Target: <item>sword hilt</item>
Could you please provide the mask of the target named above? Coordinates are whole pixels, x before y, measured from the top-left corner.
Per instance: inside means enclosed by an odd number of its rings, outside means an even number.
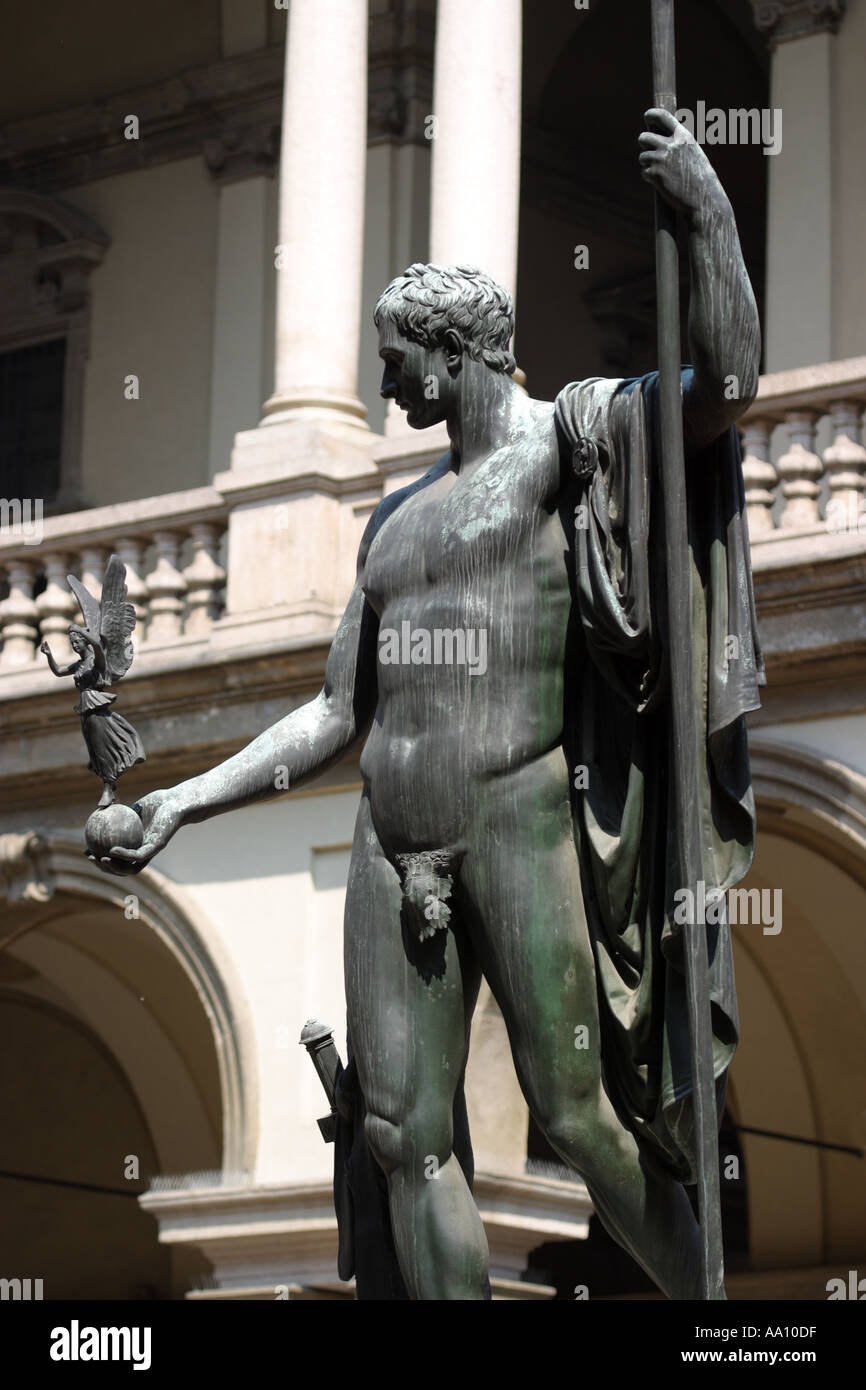
[[[336,1107],[336,1087],[343,1067],[333,1039],[333,1028],[317,1019],[310,1019],[304,1026],[299,1041],[307,1050],[329,1102],[330,1114],[317,1122],[325,1142],[333,1142],[335,1137]]]

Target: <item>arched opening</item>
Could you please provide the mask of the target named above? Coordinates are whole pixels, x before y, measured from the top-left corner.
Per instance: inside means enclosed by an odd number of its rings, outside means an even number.
[[[155,1177],[208,1173],[218,1182],[221,1171],[242,1166],[247,1145],[238,1039],[233,1032],[222,975],[168,885],[155,872],[134,881],[106,879],[65,842],[36,836],[5,836],[0,847],[8,898],[0,916],[0,1104],[5,1119],[0,1151],[0,1205],[4,1210],[4,1260],[9,1277],[43,1279],[43,1298],[178,1298],[208,1270],[204,1261],[188,1249],[160,1246],[156,1222],[135,1201]]]

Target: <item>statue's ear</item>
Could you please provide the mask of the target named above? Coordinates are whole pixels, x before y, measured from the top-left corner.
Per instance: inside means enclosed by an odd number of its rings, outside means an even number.
[[[455,373],[460,369],[465,348],[464,339],[458,329],[450,328],[445,331],[442,340],[442,348],[449,372]]]

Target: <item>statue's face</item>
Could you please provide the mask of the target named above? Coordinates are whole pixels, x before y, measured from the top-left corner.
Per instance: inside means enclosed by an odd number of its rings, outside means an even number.
[[[405,338],[388,319],[384,319],[379,329],[379,354],[385,364],[379,393],[386,399],[393,399],[407,413],[407,423],[414,429],[424,429],[445,419],[453,385],[443,350],[426,348]]]
[[[79,654],[83,654],[86,648],[86,644],[81,634],[74,631],[70,631],[69,636],[70,643],[74,651]]]

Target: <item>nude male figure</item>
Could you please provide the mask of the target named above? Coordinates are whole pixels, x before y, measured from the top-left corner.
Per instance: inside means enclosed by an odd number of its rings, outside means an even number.
[[[506,293],[480,272],[415,266],[388,288],[377,306],[383,396],[397,401],[416,430],[446,421],[451,449],[422,479],[383,500],[372,517],[359,551],[357,580],[331,649],[322,692],[213,771],[141,800],[146,839],[141,851],[115,851],[107,868],[123,873],[141,869],[181,826],[274,795],[274,768],[286,764],[292,788],[313,778],[363,735],[363,784],[345,906],[345,975],[349,1024],[366,1106],[368,1143],[388,1177],[392,1226],[403,1278],[414,1299],[482,1299],[488,1255],[483,1226],[452,1147],[452,1104],[466,1058],[470,1022],[483,971],[504,1016],[520,1085],[536,1121],[561,1159],[584,1177],[603,1223],[671,1298],[698,1297],[698,1230],[683,1186],[640,1156],[636,1139],[615,1113],[602,1080],[596,982],[569,805],[571,775],[563,748],[563,668],[571,601],[564,525],[573,479],[561,458],[552,403],[529,399],[512,381],[512,312]],[[755,395],[758,366],[757,317],[728,200],[698,144],[672,117],[653,109],[640,139],[642,172],[689,220],[691,273],[690,348],[693,367],[683,393],[686,446],[690,454],[726,431]],[[486,669],[420,660],[381,661],[381,635],[408,622],[412,632],[485,630]],[[577,1027],[588,1028],[589,1048],[572,1045]],[[740,379],[737,400],[724,390],[731,373]]]

